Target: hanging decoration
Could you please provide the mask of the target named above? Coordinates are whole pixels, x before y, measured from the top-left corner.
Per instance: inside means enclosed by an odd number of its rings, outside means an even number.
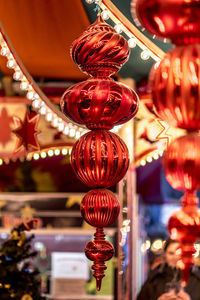
[[[15,152],[19,151],[23,149],[27,152],[35,150],[39,150],[40,148],[37,138],[37,136],[39,132],[37,128],[39,119],[39,114],[33,113],[34,112],[28,113],[27,111],[24,121],[20,119],[15,118],[14,121],[15,119],[16,124],[18,124],[18,128],[12,131],[19,137],[19,139],[17,143]]]
[[[189,277],[191,265],[193,263],[194,243],[200,236],[200,213],[198,210],[198,199],[196,196],[196,191],[200,186],[200,180],[199,176],[200,166],[200,158],[199,154],[200,138],[198,131],[200,128],[200,98],[199,93],[200,71],[200,47],[199,24],[200,8],[196,1],[170,0],[163,1],[159,0],[136,0],[134,6],[134,14],[136,13],[140,22],[150,32],[164,38],[170,38],[172,42],[178,46],[169,52],[160,62],[155,64],[150,75],[150,86],[152,99],[158,114],[162,119],[171,125],[187,130],[187,135],[173,141],[165,152],[163,161],[166,177],[173,188],[183,191],[185,193],[182,199],[182,207],[179,211],[174,213],[169,220],[168,227],[171,238],[180,242],[180,257],[179,266],[182,270],[182,284],[185,285]]]
[[[138,109],[138,98],[135,92],[131,88],[115,81],[109,77],[119,70],[129,57],[129,49],[127,41],[111,27],[104,22],[100,15],[94,23],[73,43],[71,50],[72,58],[82,71],[93,77],[70,88],[65,92],[61,100],[61,106],[63,113],[74,121],[80,124],[86,125],[91,131],[82,136],[74,145],[72,150],[71,159],[72,166],[79,179],[91,188],[96,188],[86,194],[81,203],[81,212],[85,221],[96,228],[95,239],[86,245],[85,252],[86,256],[95,263],[92,267],[97,284],[97,290],[100,290],[102,278],[106,269],[105,261],[111,259],[114,253],[114,249],[111,243],[105,240],[105,236],[103,227],[111,225],[117,218],[119,211],[119,203],[115,195],[110,191],[103,188],[117,184],[123,177],[128,169],[129,161],[128,150],[124,142],[116,135],[108,131],[115,125],[122,124],[132,118],[136,113]]]

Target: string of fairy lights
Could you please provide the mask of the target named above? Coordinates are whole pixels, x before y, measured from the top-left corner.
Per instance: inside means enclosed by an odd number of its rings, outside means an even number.
[[[77,139],[88,131],[85,127],[78,126],[69,120],[63,120],[64,116],[55,106],[43,93],[27,71],[15,52],[1,24],[0,25],[0,55],[7,58],[7,66],[9,69],[13,69],[13,79],[20,82],[20,89],[25,92],[27,99],[31,101],[32,108],[46,118],[46,121],[51,123],[52,126],[70,138]],[[134,48],[137,44],[142,50],[141,57],[144,61],[151,57],[158,62],[164,56],[164,52],[146,37],[131,23],[125,18],[109,0],[84,0],[88,3],[96,3],[101,10],[101,15],[104,21],[110,18],[115,24],[114,29],[119,33],[124,32],[128,38],[128,44],[130,48]],[[65,149],[49,149],[46,153],[45,151],[30,153],[27,155],[27,159],[36,159],[50,157],[62,152]],[[140,165],[143,166],[162,155],[163,151],[161,150],[153,153],[140,161]],[[121,126],[115,126],[111,131],[117,133]],[[3,164],[4,159],[0,159],[0,165]],[[66,152],[70,155],[70,151]],[[47,152],[50,151],[50,156]]]

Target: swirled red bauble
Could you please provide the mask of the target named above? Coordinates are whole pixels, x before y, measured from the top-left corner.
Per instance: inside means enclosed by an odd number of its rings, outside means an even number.
[[[200,188],[200,153],[199,148],[200,150],[200,136],[196,133],[192,133],[181,137],[173,141],[165,152],[163,159],[163,163],[166,177],[171,186],[175,189],[185,191],[183,190],[193,191]]]
[[[80,207],[81,213],[84,220],[91,225],[95,227],[105,227],[110,225],[114,223],[114,222],[118,216],[120,208],[119,202],[115,194],[108,190],[104,189],[95,189],[97,190],[92,190],[87,193],[82,200]]]
[[[120,181],[124,176],[128,168],[129,162],[128,150],[123,140],[113,133],[103,130],[96,130],[85,134],[73,145],[71,156],[71,160],[72,166],[76,174],[82,182],[91,187],[109,187],[114,185]]]
[[[111,129],[113,126],[125,123],[133,117],[137,113],[139,100],[135,92],[130,88],[122,83],[116,82],[110,78],[92,78],[75,85],[66,90],[61,100],[61,108],[64,114],[77,123],[86,125],[91,130],[99,128],[100,129]]]
[[[169,52],[160,63],[158,67],[156,64],[150,75],[150,86],[153,102],[159,116],[164,120],[173,126],[189,130],[196,130],[200,129],[200,52],[200,45],[190,45],[188,46],[178,47]]]
[[[124,63],[128,60],[129,54],[129,49],[128,44],[125,38],[116,32],[112,27],[107,24],[99,17],[98,17],[95,23],[90,26],[80,37],[73,42],[71,50],[71,54],[74,61],[79,67],[82,71],[93,76],[101,75],[102,76],[109,76],[114,73],[118,71]]]
[[[133,18],[137,18],[140,23],[151,33],[163,38],[167,38],[171,39],[174,44],[178,45],[200,43],[200,0],[137,0],[132,0],[131,10],[132,12]]]

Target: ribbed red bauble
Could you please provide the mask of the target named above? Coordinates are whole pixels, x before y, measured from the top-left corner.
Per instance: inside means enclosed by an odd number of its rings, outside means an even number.
[[[96,22],[89,27],[80,37],[73,42],[71,50],[71,54],[74,61],[79,67],[82,71],[90,75],[95,76],[109,76],[118,71],[124,63],[128,60],[129,54],[129,48],[128,43],[124,37],[119,34],[110,26],[103,21],[101,17],[98,17]]]
[[[113,133],[103,130],[94,130],[82,136],[73,146],[71,156],[71,160],[72,166],[75,172],[79,179],[87,185],[91,187],[109,187],[119,182],[124,176],[127,170],[129,163],[129,158],[127,146],[125,144],[122,139]]]
[[[116,82],[110,78],[92,78],[75,85],[66,90],[61,100],[61,108],[65,115],[77,123],[86,125],[91,130],[99,128],[100,129],[111,129],[113,126],[125,123],[132,118],[137,113],[139,100],[135,92],[130,88],[122,83]]]
[[[166,178],[170,184],[174,189],[182,190],[182,191],[186,190],[190,190],[192,191],[200,188],[200,149],[200,135],[197,133],[190,133],[190,134],[178,138],[171,143],[168,148],[164,153],[163,162]]]
[[[171,39],[174,44],[178,45],[200,43],[200,0],[136,0],[132,0],[132,12],[133,18],[138,18],[139,22],[151,33],[163,38],[167,38]]]
[[[187,282],[190,274],[191,265],[193,264],[193,255],[195,252],[194,244],[196,240],[200,237],[200,212],[197,208],[198,203],[198,199],[194,193],[188,193],[184,194],[182,202],[183,207],[178,211],[173,214],[172,215],[169,220],[168,225],[169,232],[172,239],[180,242],[180,260],[178,265],[182,270],[182,279],[184,286]]]
[[[80,207],[81,212],[82,216],[86,222],[95,227],[105,227],[110,225],[114,223],[114,222],[118,216],[120,208],[119,202],[115,194],[108,190],[104,189],[95,189],[97,190],[92,190],[87,193],[82,200]]]
[[[97,228],[95,235],[95,239],[87,244],[85,248],[85,253],[88,259],[94,261],[92,268],[94,270],[94,274],[93,275],[96,279],[97,286],[97,290],[99,291],[101,287],[102,278],[105,276],[104,272],[107,268],[104,262],[109,260],[113,257],[114,251],[114,249],[111,243],[105,240],[105,235],[103,231],[103,228]]]
[[[159,116],[168,123],[173,126],[189,130],[200,130],[200,80],[199,76],[200,72],[200,45],[195,45],[178,47],[169,52],[158,66],[157,63],[152,70],[150,76],[150,88],[154,105]]]

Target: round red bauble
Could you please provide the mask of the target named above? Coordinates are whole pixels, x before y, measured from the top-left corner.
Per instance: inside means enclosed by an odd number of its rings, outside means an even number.
[[[74,61],[79,67],[82,71],[93,76],[101,75],[102,76],[108,76],[118,71],[124,63],[128,60],[129,54],[129,50],[128,43],[125,38],[116,32],[112,27],[107,24],[99,17],[98,17],[95,23],[90,26],[80,37],[73,42],[71,50],[71,54]]]
[[[166,178],[170,184],[174,189],[183,190],[181,191],[187,190],[192,191],[200,188],[200,150],[199,152],[200,146],[200,136],[196,133],[192,133],[181,137],[173,141],[172,142],[164,153],[163,162]]]
[[[132,0],[132,12],[133,18],[137,18],[141,25],[142,25],[151,33],[163,38],[167,38],[171,39],[174,44],[178,45],[200,43],[200,0],[188,0],[190,1],[182,0]]]
[[[97,190],[92,190],[87,193],[82,200],[80,207],[81,213],[84,220],[91,225],[95,227],[105,227],[111,225],[115,221],[118,216],[120,208],[119,202],[115,194],[108,190],[104,189],[95,189]]]
[[[88,259],[92,261],[96,261],[94,260],[101,261],[106,261],[112,258],[112,257],[114,253],[114,249],[111,243],[105,240],[101,241],[92,241],[87,244],[85,249],[85,253]]]
[[[178,262],[178,266],[182,271],[182,281],[184,285],[187,283],[190,274],[191,266],[193,263],[193,256],[195,252],[194,244],[196,239],[200,237],[200,213],[197,208],[197,204],[195,205],[186,205],[180,210],[174,213],[170,218],[168,223],[168,227],[170,234],[171,239],[175,240],[180,242],[180,259]]]
[[[91,130],[99,128],[100,129],[111,129],[113,126],[125,123],[133,117],[137,113],[139,100],[135,92],[129,87],[110,78],[92,78],[75,85],[66,90],[61,100],[61,108],[64,114],[75,122],[81,124],[85,125]]]
[[[159,65],[155,64],[150,75],[150,86],[153,102],[159,116],[168,123],[173,126],[189,130],[200,130],[200,54],[200,45],[188,45],[190,46],[178,47],[169,52],[161,62]]]
[[[128,149],[122,139],[113,133],[103,130],[96,130],[87,133],[80,138],[73,146],[71,156],[71,160],[72,166],[76,174],[82,182],[91,187],[109,187],[114,185],[120,181],[124,176],[127,170],[129,163]]]

